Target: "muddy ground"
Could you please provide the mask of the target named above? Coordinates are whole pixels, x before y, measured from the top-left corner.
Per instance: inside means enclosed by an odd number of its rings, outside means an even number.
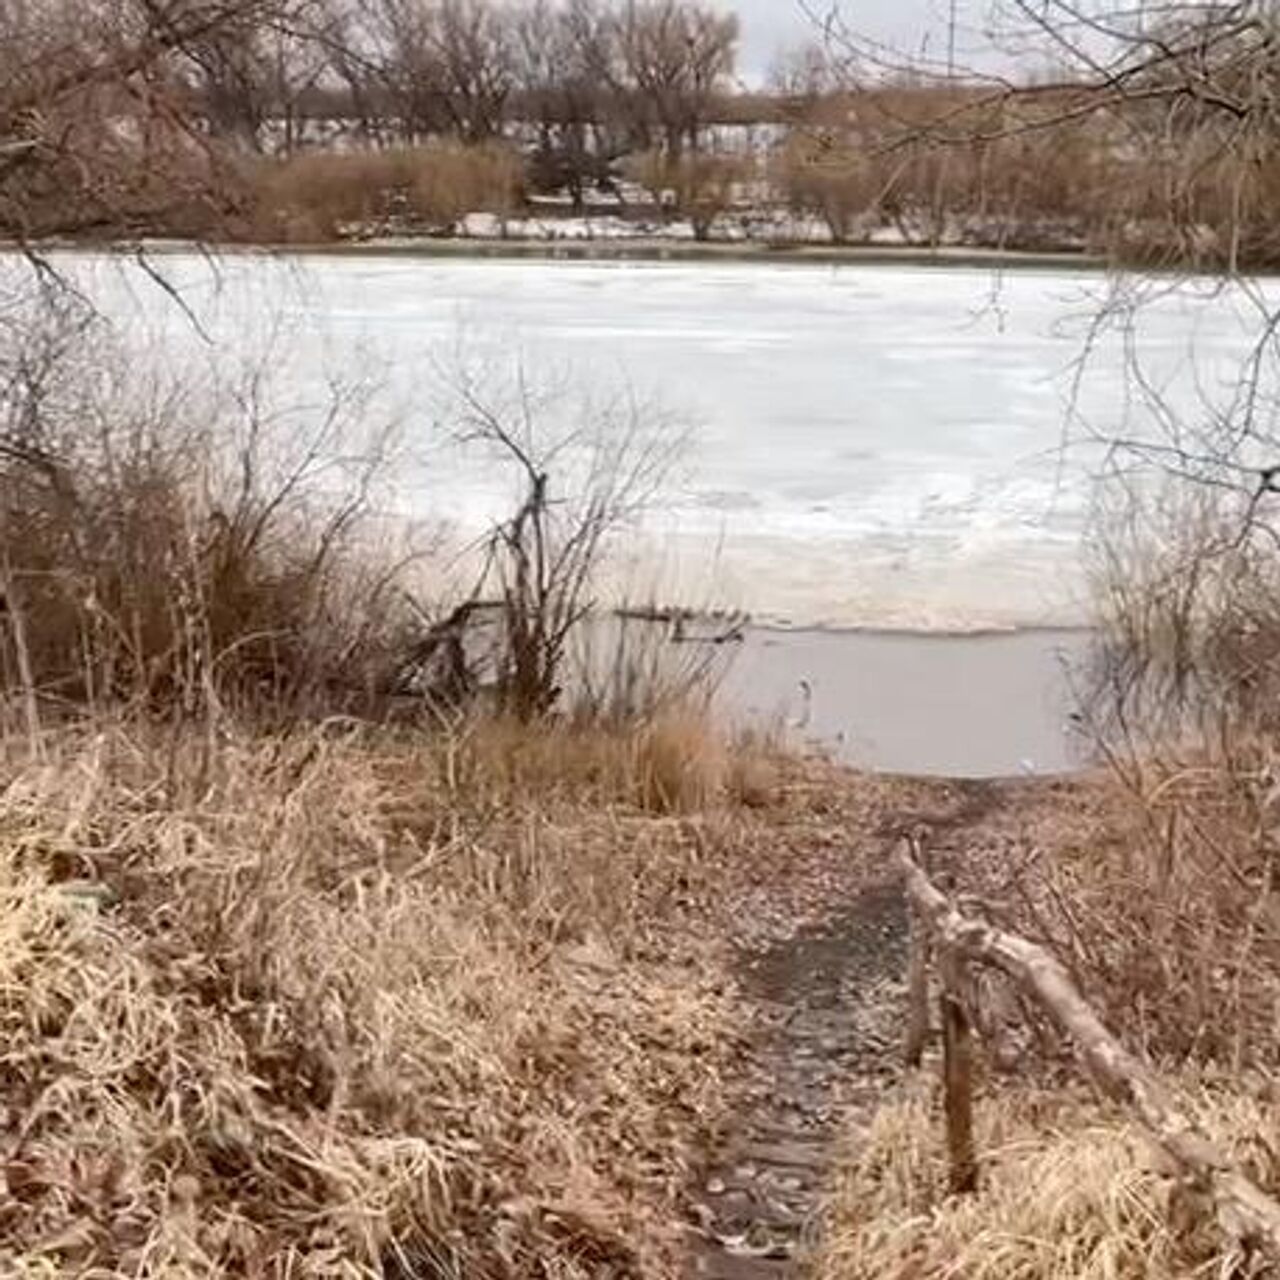
[[[840,1138],[852,1111],[872,1109],[900,1077],[908,938],[906,904],[891,862],[896,845],[908,834],[921,834],[943,876],[949,863],[979,855],[1062,805],[1066,782],[906,782],[858,785],[832,798],[832,810],[807,842],[790,839],[773,867],[726,910],[734,977],[751,1031],[729,1090],[726,1131],[690,1188],[690,1276],[711,1280],[763,1280],[767,1277],[801,1277],[822,1225],[823,1204]]]

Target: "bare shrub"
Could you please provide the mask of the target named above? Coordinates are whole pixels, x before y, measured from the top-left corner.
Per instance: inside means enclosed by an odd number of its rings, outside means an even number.
[[[388,458],[389,436],[366,419],[372,408],[365,388],[334,384],[325,405],[289,410],[276,400],[259,372],[210,394],[121,372],[127,364],[70,294],[57,289],[28,308],[19,305],[5,317],[10,341],[0,362],[0,527],[4,541],[4,672],[10,684],[51,707],[125,701],[188,713],[244,704],[291,713],[312,702],[332,709],[369,703],[400,628],[392,590],[396,571],[367,558],[360,536],[374,483]]]
[[[676,195],[677,207],[690,219],[695,237],[699,242],[709,239],[717,221],[736,206],[741,198],[740,192],[753,176],[753,165],[749,157],[718,151],[700,150],[683,153],[669,168],[668,180]]]
[[[600,569],[614,539],[642,513],[672,462],[682,440],[668,417],[629,393],[601,400],[590,395],[569,396],[562,384],[531,385],[520,370],[514,380],[494,377],[493,371],[462,370],[453,376],[454,393],[449,408],[460,444],[485,453],[514,477],[519,494],[515,516],[499,524],[488,538],[482,591],[493,590],[500,600],[501,624],[496,691],[503,710],[526,722],[554,709],[564,694],[564,669],[572,635],[593,611]]]
[[[877,192],[871,163],[859,148],[829,135],[816,135],[808,128],[794,130],[772,159],[773,182],[783,195],[792,212],[798,214],[816,214],[825,224],[834,244],[844,244],[853,236],[860,223],[876,215]]]
[[[665,216],[673,212],[676,206],[676,194],[671,185],[671,173],[666,154],[658,148],[650,148],[628,156],[623,166],[625,175],[648,195],[655,211]]]
[[[752,177],[753,167],[750,158],[721,151],[698,150],[682,151],[674,157],[664,151],[653,149],[628,157],[625,167],[628,176],[649,194],[656,208],[665,215],[675,212],[689,219],[696,239],[702,241],[709,239],[717,220],[738,202],[740,190]]]

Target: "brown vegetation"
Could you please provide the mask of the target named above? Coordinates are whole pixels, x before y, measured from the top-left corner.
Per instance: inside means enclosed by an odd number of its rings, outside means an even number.
[[[374,709],[407,624],[396,593],[396,574],[377,564],[362,539],[373,483],[390,460],[391,437],[371,420],[365,388],[333,385],[327,404],[289,411],[272,402],[262,378],[251,377],[228,395],[106,372],[116,358],[89,310],[57,288],[11,308],[4,318],[8,343],[0,364],[0,523],[4,611],[0,668],[6,688],[21,690],[33,717],[66,709],[125,704],[192,716],[245,705],[286,716],[316,709]]]
[[[959,1275],[998,1280],[1096,1280],[1120,1275],[1164,1280],[1231,1267],[1237,1262],[1196,1205],[1194,1193],[1175,1180],[1115,1111],[1082,1091],[1005,1085],[978,1110],[978,1146],[983,1155],[984,1188],[979,1196],[947,1195],[947,1164],[934,1117],[936,1106],[929,1083],[921,1077],[852,1133],[836,1190],[830,1234],[815,1273],[824,1280],[924,1280]],[[1195,1101],[1196,1120],[1266,1187],[1280,1186],[1280,1173],[1264,1138],[1276,1123],[1272,1095],[1188,1077],[1183,1091]]]
[[[263,162],[254,170],[253,185],[256,236],[271,242],[327,241],[353,235],[364,236],[392,230],[454,234],[468,213],[492,213],[502,220],[515,214],[521,205],[522,166],[516,153],[500,142],[472,145],[441,142],[419,147],[340,152],[312,151],[281,162]]]
[[[21,739],[8,738],[0,912],[6,941],[0,1015],[6,1030],[3,1255],[7,1269],[179,1275],[256,1274],[291,1265],[335,1275],[547,1276],[676,1275],[675,1207],[692,1149],[717,1121],[717,1070],[731,1039],[712,976],[675,934],[658,951],[650,944],[674,902],[696,902],[733,812],[713,776],[697,784],[705,730],[691,725],[615,734],[478,724],[437,740],[349,730],[312,730],[277,739],[224,733],[211,762],[202,738],[101,718],[79,730],[45,737],[42,761],[25,762]],[[674,741],[681,741],[677,798],[661,785]],[[689,824],[655,819],[677,803]]]
[[[1021,997],[1028,1019],[1041,1018],[1061,1036],[1101,1093],[1126,1109],[1182,1179],[1195,1188],[1232,1249],[1245,1258],[1257,1254],[1274,1262],[1280,1258],[1280,1204],[1258,1188],[1197,1126],[1161,1080],[1103,1024],[1066,969],[1048,948],[973,916],[967,916],[932,883],[921,864],[921,849],[900,853],[914,920],[913,945],[936,952],[942,989],[944,1079],[951,1189],[958,1194],[971,1194],[978,1186],[977,1160],[972,1133],[974,1074],[970,1035],[977,1006],[974,984],[979,968],[1000,974]]]
[[[0,1025],[3,1029],[0,1268],[16,1274],[451,1276],[678,1276],[680,1203],[691,1164],[719,1122],[719,1075],[737,1039],[712,947],[683,923],[707,904],[739,847],[763,843],[766,754],[726,742],[709,727],[697,670],[672,689],[645,684],[658,670],[621,655],[613,665],[627,697],[499,699],[495,714],[473,699],[443,706],[422,669],[422,602],[402,609],[401,577],[359,533],[373,479],[391,455],[365,401],[340,394],[315,419],[269,412],[255,380],[219,405],[129,376],[115,380],[92,318],[60,287],[8,308],[0,474],[5,560],[0,758],[7,781],[0,797]],[[587,487],[586,524],[544,525],[540,551],[553,558],[581,528],[568,595],[520,595],[530,627],[579,613],[610,517]],[[565,652],[537,671],[557,691]],[[507,554],[518,558],[522,535],[503,530]]]
[[[0,233],[28,240],[57,235],[124,236],[156,232],[211,238],[317,239],[384,230],[449,231],[468,212],[513,213],[525,191],[567,199],[581,213],[590,190],[619,197],[619,181],[630,173],[684,214],[703,239],[751,170],[767,173],[769,185],[752,184],[752,201],[762,214],[784,209],[821,219],[837,243],[891,230],[908,243],[1095,250],[1125,261],[1264,267],[1276,258],[1272,18],[1257,4],[1160,23],[1147,35],[1096,27],[1109,44],[1104,67],[1065,11],[1060,27],[1067,68],[1055,82],[987,85],[982,77],[882,65],[836,24],[827,49],[810,50],[783,67],[772,95],[733,95],[737,23],[697,0],[526,0],[511,7],[492,0],[245,0],[216,4],[68,5],[49,0],[0,11]],[[1047,40],[1059,17],[1014,7]]]
[[[629,158],[625,168],[628,177],[647,192],[655,208],[665,216],[678,215],[689,219],[695,239],[702,241],[710,239],[718,219],[736,207],[747,206],[742,193],[754,174],[750,158],[714,151],[684,151],[674,158],[664,151],[650,150]]]
[[[835,1227],[819,1273],[830,1277],[1272,1274],[1277,1173],[1269,1138],[1280,1044],[1274,1012],[1280,943],[1275,906],[1277,615],[1274,398],[1276,359],[1274,308],[1252,293],[1258,334],[1232,385],[1205,396],[1194,417],[1177,413],[1143,365],[1140,343],[1130,354],[1132,386],[1150,416],[1146,435],[1113,442],[1102,490],[1094,567],[1102,634],[1082,721],[1107,767],[1105,777],[1063,788],[1062,797],[933,869],[953,885],[966,918],[949,917],[942,931],[971,955],[994,962],[1015,984],[974,973],[966,990],[990,1056],[978,1079],[978,1193],[947,1198],[942,1137],[923,1081],[861,1131],[834,1204]],[[1252,5],[1134,31],[1058,5],[1026,12],[1077,61],[1078,82],[1042,92],[996,90],[930,128],[903,129],[902,144],[967,155],[982,141],[981,111],[1016,111],[996,145],[1024,146],[1028,162],[1048,140],[1079,129],[1082,215],[1118,255],[1158,265],[1192,262],[1228,272],[1270,261],[1271,221],[1262,196],[1277,135],[1272,100],[1274,14]],[[1106,1036],[1094,1019],[1087,1034],[1041,1000],[1047,988],[1016,963],[1010,936],[1022,935],[1021,959],[1042,958],[1041,977],[1082,993],[1126,1048],[1110,1040],[1110,1063],[1097,1058]],[[1162,1156],[1136,1149],[1125,1120],[1064,1088],[1064,1068],[1092,1065],[1165,1149]],[[1146,294],[1131,278],[1096,324],[1128,326]],[[1152,1087],[1152,1066],[1175,1080],[1176,1102]]]
[[[983,842],[932,867],[954,889],[967,917],[948,920],[945,935],[1006,976],[974,970],[962,986],[983,1041],[975,1087],[979,1189],[964,1198],[947,1195],[948,1162],[934,1084],[925,1076],[856,1133],[833,1204],[833,1226],[819,1273],[831,1277],[981,1274],[997,1277],[1111,1274],[1184,1275],[1201,1266],[1267,1270],[1256,1250],[1261,1229],[1231,1207],[1236,1167],[1272,1198],[1280,1188],[1268,1141],[1279,1043],[1274,1015],[1278,953],[1273,904],[1275,726],[1269,689],[1274,666],[1271,511],[1255,491],[1203,487],[1182,477],[1129,490],[1124,521],[1105,525],[1098,571],[1106,631],[1086,721],[1108,766],[1104,776],[1068,783],[995,824]],[[1021,962],[1081,993],[1118,1038],[1098,1061],[1098,1024],[1084,1034],[1037,998],[1044,987]],[[1103,1094],[1119,1091],[1116,1109],[1081,1098],[1068,1080],[1099,1067]],[[1172,1095],[1152,1084],[1150,1068],[1169,1073]],[[1120,472],[1133,485],[1132,456]],[[1209,1172],[1188,1173],[1205,1159]]]

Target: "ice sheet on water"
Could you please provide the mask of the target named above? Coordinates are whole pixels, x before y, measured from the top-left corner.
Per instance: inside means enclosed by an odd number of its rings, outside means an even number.
[[[1078,546],[1088,507],[1088,474],[1098,455],[1087,439],[1145,430],[1143,406],[1127,393],[1124,334],[1103,334],[1079,383],[1073,377],[1108,282],[1086,273],[744,263],[578,263],[363,256],[296,258],[171,256],[162,261],[166,276],[199,316],[218,360],[249,358],[267,349],[297,395],[316,394],[334,369],[383,379],[420,451],[398,499],[402,509],[446,518],[473,533],[508,505],[513,488],[484,460],[444,447],[432,397],[440,364],[459,352],[508,371],[516,359],[536,373],[552,367],[602,386],[625,383],[657,397],[692,426],[687,454],[616,573],[629,588],[740,607],[792,622],[937,627],[1077,621],[1083,608]],[[1190,290],[1159,297],[1137,321],[1147,370],[1172,399],[1195,408],[1209,389],[1226,388],[1251,335],[1251,312],[1229,293]],[[138,346],[180,345],[196,363],[210,355],[190,324],[139,271],[81,257],[66,261]]]

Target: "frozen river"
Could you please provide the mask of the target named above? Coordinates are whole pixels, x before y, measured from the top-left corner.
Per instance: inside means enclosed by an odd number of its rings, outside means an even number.
[[[1076,624],[1084,619],[1080,549],[1098,452],[1085,439],[1133,433],[1143,426],[1124,364],[1134,336],[1120,327],[1090,336],[1108,282],[1089,273],[747,263],[580,263],[368,256],[293,259],[169,257],[157,261],[222,354],[267,353],[280,378],[299,388],[354,369],[381,382],[424,459],[399,501],[468,533],[510,502],[509,486],[487,458],[459,457],[439,441],[449,433],[438,391],[447,369],[462,363],[508,381],[515,366],[608,396],[624,385],[688,427],[688,443],[633,551],[632,593],[749,610],[759,618],[794,624],[949,630]],[[1136,339],[1152,381],[1190,408],[1225,382],[1251,331],[1252,315],[1238,298],[1173,295],[1154,301],[1142,312]],[[110,315],[201,351],[192,326],[141,271],[70,259]]]

